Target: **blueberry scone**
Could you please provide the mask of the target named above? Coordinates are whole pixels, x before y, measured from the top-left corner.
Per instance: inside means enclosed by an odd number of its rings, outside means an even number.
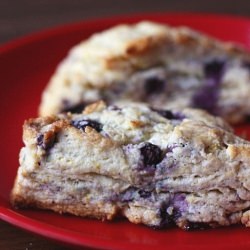
[[[11,199],[14,206],[19,207],[34,207],[53,210],[60,213],[68,213],[80,216],[109,220],[122,216],[134,223],[140,223],[154,227],[164,227],[175,224],[181,228],[186,229],[225,226],[240,223],[250,226],[250,143],[234,135],[230,127],[220,118],[209,115],[204,111],[187,108],[182,110],[162,110],[149,107],[142,104],[132,104],[128,106],[106,106],[102,101],[86,107],[83,113],[79,114],[66,113],[55,116],[32,119],[25,122],[24,127],[23,139],[25,144],[20,153],[20,165],[12,193]]]
[[[78,112],[87,104],[100,100],[104,100],[110,104],[133,101],[140,102],[145,102],[156,108],[178,108],[191,107],[204,109],[215,115],[223,116],[229,123],[237,123],[242,121],[250,114],[250,61],[249,53],[232,44],[219,41],[185,27],[172,27],[147,21],[132,25],[120,25],[92,36],[73,48],[59,66],[50,81],[43,94],[40,110],[40,114],[44,116],[66,111]]]

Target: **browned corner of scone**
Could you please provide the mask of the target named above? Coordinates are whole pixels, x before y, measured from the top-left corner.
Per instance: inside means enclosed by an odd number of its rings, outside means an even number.
[[[14,208],[18,209],[19,208],[23,208],[27,207],[27,203],[25,199],[24,199],[22,195],[20,195],[20,187],[17,180],[17,176],[14,181],[14,186],[11,191],[10,196],[10,202]]]
[[[23,129],[23,139],[25,144],[20,153],[20,165],[11,195],[10,199],[14,208],[24,208],[31,207],[36,208],[49,209],[61,213],[70,213],[78,216],[93,217],[104,220],[109,220],[116,216],[119,212],[118,206],[114,204],[105,202],[97,199],[92,204],[88,201],[92,198],[88,194],[88,185],[95,180],[95,173],[99,173],[101,167],[97,160],[92,159],[93,170],[84,169],[84,162],[90,158],[94,152],[101,157],[109,159],[111,157],[106,153],[109,148],[111,152],[116,152],[116,143],[98,133],[97,125],[93,128],[94,121],[88,125],[88,119],[85,127],[84,121],[73,121],[70,113],[63,114],[58,117],[47,117],[27,120],[24,124]],[[104,102],[100,102],[87,108],[86,112],[91,113],[105,107]],[[81,193],[81,188],[77,185],[85,185],[84,180],[86,183],[86,192]],[[83,165],[79,165],[79,161],[82,161]],[[113,185],[112,181],[109,185]]]

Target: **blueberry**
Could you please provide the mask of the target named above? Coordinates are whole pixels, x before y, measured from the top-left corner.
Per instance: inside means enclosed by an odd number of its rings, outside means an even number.
[[[167,119],[171,120],[174,119],[175,116],[174,115],[172,111],[168,110],[158,110],[157,112],[162,116],[166,118]]]
[[[203,67],[205,76],[207,77],[220,78],[225,64],[225,61],[221,59],[214,59],[205,63]]]
[[[88,104],[83,102],[82,102],[76,105],[70,105],[70,102],[67,100],[63,100],[63,104],[64,108],[63,107],[62,112],[80,113],[82,113],[82,112],[86,106]]]
[[[120,111],[123,110],[119,107],[115,105],[110,105],[108,108],[108,110],[115,111]]]
[[[183,120],[185,117],[185,115],[179,112],[173,112],[169,110],[153,109],[152,110],[156,112],[165,118],[171,120]]]
[[[174,223],[173,217],[166,212],[166,208],[160,210],[160,215],[161,219],[160,226],[158,227],[162,228],[167,226],[171,226],[175,224]]]
[[[37,144],[38,146],[42,146],[43,142],[44,136],[43,134],[39,134],[39,136],[37,138]]]
[[[162,161],[163,157],[163,153],[161,149],[157,146],[148,142],[141,148],[140,149],[141,154],[143,157],[143,163],[146,165],[155,165]]]
[[[167,212],[168,206],[165,205],[164,204],[160,210],[160,212],[161,222],[159,226],[160,228],[172,226],[174,225],[176,221],[181,215],[180,211],[176,210],[178,209],[173,208],[172,214],[170,214]]]
[[[39,134],[37,138],[37,145],[41,147],[42,149],[47,150],[53,147],[53,146],[57,139],[56,138],[56,134],[54,134],[48,138],[46,141],[44,138],[44,134]]]
[[[140,197],[145,198],[149,198],[151,196],[151,192],[143,190],[139,190],[138,192],[140,196]]]
[[[85,129],[87,126],[91,127],[97,131],[98,132],[100,132],[102,130],[102,126],[99,122],[92,120],[88,119],[84,119],[82,120],[72,121],[72,125],[77,128],[83,131],[85,131]]]
[[[145,82],[144,89],[145,87],[145,92],[147,95],[160,93],[163,89],[165,84],[165,81],[164,80],[159,78],[155,76],[153,76],[151,77],[146,79]]]

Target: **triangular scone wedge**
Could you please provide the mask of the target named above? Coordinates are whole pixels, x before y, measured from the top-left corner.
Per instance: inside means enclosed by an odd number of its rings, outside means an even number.
[[[25,122],[24,127],[23,139],[25,144],[20,153],[20,165],[12,193],[11,198],[13,205],[20,208],[25,207],[33,207],[51,209],[57,212],[110,220],[121,215],[127,217],[132,223],[142,223],[149,226],[160,227],[176,224],[180,227],[186,229],[221,226],[226,226],[237,223],[249,225],[250,191],[250,143],[234,135],[230,127],[220,118],[214,117],[203,111],[192,109],[184,109],[180,111],[156,110],[142,104],[132,104],[128,106],[106,106],[102,101],[87,107],[82,114],[63,114],[51,117],[32,119]]]
[[[151,22],[141,22],[133,25],[120,25],[92,36],[87,40],[74,47],[60,65],[51,79],[43,94],[40,112],[42,116],[54,114],[64,111],[71,111],[76,112],[87,104],[102,99],[109,103],[136,101],[148,103],[156,108],[178,108],[191,107],[204,109],[213,114],[221,116],[231,123],[243,121],[250,112],[250,58],[249,53],[233,44],[222,42],[185,27],[172,27]]]

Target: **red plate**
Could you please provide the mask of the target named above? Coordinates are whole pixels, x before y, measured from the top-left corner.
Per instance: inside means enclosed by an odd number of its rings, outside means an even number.
[[[129,17],[118,17],[107,19],[97,20],[68,25],[35,34],[9,43],[0,48],[1,89],[0,93],[1,113],[1,135],[0,152],[1,156],[0,179],[0,218],[12,224],[43,236],[76,246],[87,246],[99,248],[118,249],[167,249],[199,249],[209,249],[250,248],[250,230],[239,226],[202,231],[190,232],[184,232],[177,228],[158,231],[139,225],[135,225],[125,221],[103,222],[66,215],[62,216],[52,212],[32,210],[13,210],[9,203],[9,195],[18,167],[18,156],[22,143],[22,126],[24,119],[37,116],[37,108],[40,101],[41,93],[58,63],[66,54],[69,48],[91,34],[116,24],[125,22],[130,23],[145,19],[152,20],[173,25],[186,25],[215,36],[223,40],[231,40],[244,45],[250,50],[250,20],[243,18],[202,14],[176,14],[163,13],[159,14],[146,14]],[[238,132],[243,130],[246,135],[250,127],[247,125],[240,128]]]

